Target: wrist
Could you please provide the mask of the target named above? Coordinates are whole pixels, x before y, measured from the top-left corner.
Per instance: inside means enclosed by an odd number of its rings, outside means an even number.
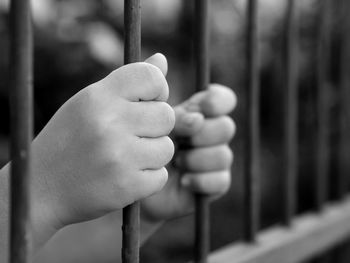
[[[50,166],[40,154],[34,140],[32,151],[32,166],[31,189],[31,209],[32,227],[34,235],[34,243],[40,246],[53,236],[55,233],[66,225],[62,220],[63,216],[63,207],[60,201],[59,193],[57,193],[55,185],[52,184],[53,180],[49,180],[54,176],[50,171]]]
[[[30,208],[30,221],[32,233],[33,248],[35,250],[39,247],[55,233],[58,229],[55,227],[54,218],[50,212],[54,207],[51,202],[48,201],[48,198],[37,198],[42,194],[38,194],[38,190],[40,192],[36,178],[36,174],[34,171],[31,175]],[[7,228],[9,228],[10,218],[9,211],[10,205],[10,177],[11,163],[9,163],[3,167],[0,172],[0,176],[1,194],[0,198],[6,209],[1,208],[1,217],[6,217]]]

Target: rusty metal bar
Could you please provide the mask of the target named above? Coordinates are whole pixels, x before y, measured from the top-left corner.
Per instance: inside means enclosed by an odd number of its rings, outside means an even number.
[[[195,86],[197,91],[203,90],[208,88],[210,75],[209,48],[209,33],[208,18],[209,0],[195,0],[195,43],[194,41],[195,52],[196,82]],[[196,263],[207,263],[207,257],[210,245],[210,210],[207,196],[200,194],[196,194],[195,230],[194,259]]]
[[[30,243],[31,237],[30,228],[30,175],[31,171],[30,160],[30,146],[33,136],[33,58],[32,27],[30,5],[30,0],[12,0],[10,6],[10,49],[10,93],[11,115],[11,157],[12,161],[11,165],[10,192],[10,244],[9,259],[11,263],[24,263],[29,262],[30,254]]]
[[[329,130],[330,120],[329,97],[330,94],[329,89],[329,74],[330,52],[330,12],[332,7],[331,0],[321,0],[320,3],[319,26],[318,30],[316,70],[317,103],[317,129],[316,136],[317,140],[316,159],[316,187],[315,206],[316,210],[321,211],[324,204],[327,200],[328,192],[327,188],[328,184],[327,177],[328,177],[330,161],[330,144]]]
[[[141,4],[140,0],[124,0],[124,35],[125,39],[124,54],[124,63],[126,64],[140,61],[141,57]],[[122,251],[122,263],[139,263],[139,253],[140,239],[139,235],[140,227],[140,206],[139,202],[136,202],[123,209],[123,224],[122,228],[123,232]]]
[[[245,241],[253,242],[259,226],[260,203],[259,190],[259,179],[258,177],[260,168],[259,165],[259,136],[260,132],[259,123],[259,96],[260,90],[259,85],[258,44],[257,11],[257,0],[249,0],[247,8],[246,51],[247,73],[246,77],[247,95],[247,99],[246,110],[247,114],[246,127],[246,135],[245,139],[246,143],[245,156],[245,174],[244,178],[245,194],[245,201],[244,218],[245,222],[244,237]]]
[[[286,88],[285,97],[285,115],[284,130],[285,138],[284,147],[285,175],[283,189],[284,199],[283,222],[286,225],[290,226],[296,210],[296,184],[298,168],[297,152],[298,150],[298,130],[297,121],[298,95],[297,56],[297,42],[296,5],[295,0],[289,0],[286,11],[285,40],[284,54],[285,72],[284,87]]]

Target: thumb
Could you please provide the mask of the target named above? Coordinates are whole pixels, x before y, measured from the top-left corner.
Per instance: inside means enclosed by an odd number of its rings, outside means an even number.
[[[237,98],[234,92],[230,88],[217,84],[210,84],[209,89],[198,92],[191,97],[185,102],[185,106],[188,111],[195,111],[200,112],[206,117],[216,117],[228,114],[234,109],[237,103]]]
[[[168,65],[166,57],[162,54],[161,53],[157,53],[153,55],[145,60],[145,62],[153,65],[159,68],[163,74],[165,76],[166,76],[168,69]]]
[[[204,124],[204,117],[202,113],[187,110],[184,104],[180,104],[174,108],[176,119],[175,126],[172,133],[176,136],[182,137],[185,136],[191,136],[195,134],[201,129]]]

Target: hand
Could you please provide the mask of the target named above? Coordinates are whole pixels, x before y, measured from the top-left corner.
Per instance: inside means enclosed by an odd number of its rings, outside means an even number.
[[[174,127],[175,117],[173,109],[166,103],[169,94],[168,87],[165,77],[167,66],[165,57],[157,53],[145,63],[135,63],[124,66],[116,70],[105,78],[80,91],[62,106],[35,140],[33,144],[34,172],[35,181],[41,181],[41,187],[35,189],[34,192],[40,192],[40,201],[56,218],[56,224],[60,227],[71,223],[83,221],[99,217],[107,213],[121,208],[135,201],[149,196],[162,189],[167,180],[168,174],[165,165],[171,160],[174,150],[174,146],[168,135]]]
[[[208,91],[198,93],[188,100],[175,108],[176,116],[176,124],[172,135],[180,141],[187,141],[194,149],[180,150],[177,155],[176,168],[169,171],[170,179],[162,191],[142,201],[141,242],[146,240],[161,226],[161,221],[187,214],[193,210],[193,193],[200,192],[209,195],[212,199],[217,198],[226,192],[230,185],[230,169],[232,158],[232,154],[227,145],[235,131],[234,122],[226,115],[233,109],[236,103],[236,98],[232,91],[222,86],[212,85]],[[120,209],[103,217],[90,221],[69,226],[58,232],[37,255],[34,262],[75,262],[79,261],[84,262],[119,262],[122,243],[121,236],[122,215]],[[74,244],[74,250],[69,249]]]
[[[231,180],[230,171],[233,158],[233,154],[228,144],[234,135],[235,131],[235,125],[231,118],[227,115],[234,109],[237,100],[233,91],[226,87],[216,84],[212,84],[208,90],[199,92],[186,101],[175,108],[176,120],[175,127],[171,135],[179,148],[172,163],[173,168],[169,167],[170,175],[169,179],[163,190],[157,194],[145,199],[142,203],[143,218],[148,221],[155,222],[185,215],[193,211],[194,207],[193,193],[200,193],[208,195],[211,199],[215,199],[223,195],[229,189]]]

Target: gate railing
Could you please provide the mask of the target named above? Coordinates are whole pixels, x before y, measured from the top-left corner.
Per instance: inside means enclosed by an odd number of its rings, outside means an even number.
[[[328,79],[330,63],[330,34],[331,8],[336,4],[342,5],[343,16],[348,17],[346,10],[350,10],[347,0],[321,0],[317,46],[318,59],[315,64],[318,90],[317,105],[317,148],[315,185],[316,213],[303,215],[295,217],[297,198],[296,189],[298,168],[298,118],[298,65],[297,56],[298,34],[297,27],[298,15],[297,0],[289,0],[286,7],[284,49],[283,86],[285,90],[284,105],[285,120],[284,125],[284,208],[282,226],[277,226],[259,232],[260,175],[259,154],[260,149],[259,142],[259,56],[258,39],[259,29],[257,20],[258,10],[257,0],[247,0],[246,39],[246,85],[247,89],[245,167],[245,204],[244,215],[245,225],[243,242],[228,245],[207,256],[209,248],[209,208],[204,196],[197,196],[196,223],[195,262],[270,262],[298,262],[316,255],[325,250],[350,237],[350,198],[345,198],[348,172],[349,150],[349,120],[348,112],[350,80],[348,72],[350,60],[349,48],[350,44],[346,33],[350,32],[348,19],[342,23],[342,50],[343,54],[340,64],[339,102],[341,126],[339,140],[338,157],[339,171],[336,175],[338,202],[326,205],[327,187],[327,177],[330,167],[330,153],[329,130],[330,120],[328,90]],[[30,255],[30,232],[28,226],[29,213],[30,147],[33,132],[32,85],[32,36],[30,6],[30,0],[12,0],[10,8],[11,26],[11,158],[11,184],[10,263],[28,263]],[[208,24],[209,0],[196,0],[194,12],[195,16],[195,53],[197,72],[197,90],[206,88],[209,82],[209,35]],[[141,49],[141,33],[140,0],[125,0],[125,63],[139,61]],[[134,263],[139,261],[139,210],[137,202],[124,209],[123,238],[123,263]]]

